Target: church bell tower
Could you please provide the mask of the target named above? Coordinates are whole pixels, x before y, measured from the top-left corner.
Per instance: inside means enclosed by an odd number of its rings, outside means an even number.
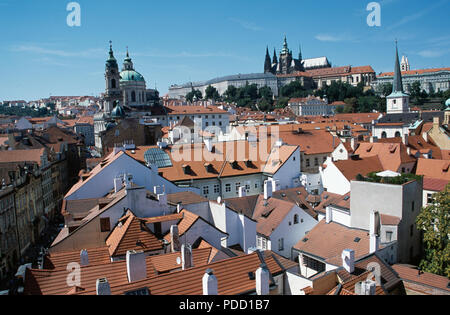
[[[113,110],[115,101],[120,101],[121,96],[120,83],[120,74],[117,61],[114,56],[112,48],[112,42],[110,41],[109,59],[106,61],[105,74],[105,80],[106,84],[105,97],[104,112],[109,113]]]

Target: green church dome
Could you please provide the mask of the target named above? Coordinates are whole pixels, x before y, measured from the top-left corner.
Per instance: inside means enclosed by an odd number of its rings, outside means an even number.
[[[120,73],[121,79],[122,82],[127,81],[145,82],[144,77],[139,73],[133,70],[125,70]]]

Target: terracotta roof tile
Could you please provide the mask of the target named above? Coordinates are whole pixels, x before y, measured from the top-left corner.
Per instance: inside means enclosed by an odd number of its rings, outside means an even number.
[[[445,180],[450,180],[450,161],[446,160],[424,159],[418,159],[416,173],[418,175],[423,175],[427,177]]]
[[[439,192],[444,191],[447,185],[449,184],[450,180],[440,179],[432,178],[425,176],[423,179],[423,189],[426,190]]]
[[[401,279],[408,282],[412,282],[432,287],[449,292],[450,292],[449,284],[450,282],[448,278],[446,277],[433,274],[427,272],[423,272],[419,275],[418,270],[414,267],[406,265],[398,264],[391,266],[398,274]]]
[[[66,269],[68,264],[72,262],[80,262],[80,252],[82,252],[78,250],[76,251],[68,251],[52,253],[47,254],[44,258],[43,269],[54,269],[59,270]],[[105,264],[110,263],[110,257],[108,247],[104,247],[87,249],[88,255],[89,264],[92,265]]]
[[[129,211],[126,217],[122,218],[106,240],[106,243],[109,247],[110,257],[126,255],[126,252],[130,250],[143,250],[143,252],[160,250],[164,247],[162,242],[156,238],[154,234],[147,227],[144,220],[137,218]]]
[[[383,171],[384,169],[378,157],[376,156],[372,156],[370,157],[360,158],[355,160],[351,159],[347,160],[343,160],[334,162],[335,165],[341,172],[346,178],[348,181],[355,180],[358,174],[365,176],[372,172]]]
[[[357,259],[368,254],[369,252],[369,244],[370,238],[367,231],[352,229],[334,222],[327,224],[325,220],[321,220],[307,235],[294,246],[294,248],[308,255],[309,254],[330,264],[341,266],[342,263],[341,258],[342,251],[345,249],[353,249],[355,252],[355,258]],[[356,243],[357,237],[359,239]]]

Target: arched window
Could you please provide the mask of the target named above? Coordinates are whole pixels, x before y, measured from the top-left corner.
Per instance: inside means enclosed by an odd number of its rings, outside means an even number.
[[[135,91],[132,91],[131,95],[132,101],[132,102],[136,102],[136,95]]]
[[[111,88],[115,89],[116,87],[116,81],[117,80],[113,79],[111,81]]]
[[[401,137],[401,135],[399,131],[398,130],[395,134],[395,137]]]
[[[294,224],[298,224],[299,223],[298,214],[295,214],[294,217]]]
[[[387,133],[384,131],[383,131],[381,136],[383,139],[387,138]]]

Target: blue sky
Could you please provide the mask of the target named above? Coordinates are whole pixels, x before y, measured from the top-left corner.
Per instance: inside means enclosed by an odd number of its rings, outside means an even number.
[[[369,27],[366,22],[368,0],[227,0],[223,1],[203,0],[174,0],[170,1],[142,0],[77,0],[81,7],[81,26],[72,28],[66,25],[68,0],[0,0],[0,70],[0,100],[37,99],[55,95],[99,95],[104,89],[104,67],[110,39],[121,68],[127,45],[137,71],[145,77],[148,87],[156,87],[164,95],[170,85],[213,78],[230,74],[263,72],[266,44],[272,54],[274,47],[280,51],[285,33],[295,56],[301,43],[304,58],[327,56],[334,66],[353,65],[371,65],[377,72],[392,71],[394,63],[394,39],[398,39],[400,53],[407,55],[413,69],[440,67],[450,67],[450,0],[390,0],[378,1],[381,5],[381,27]]]

